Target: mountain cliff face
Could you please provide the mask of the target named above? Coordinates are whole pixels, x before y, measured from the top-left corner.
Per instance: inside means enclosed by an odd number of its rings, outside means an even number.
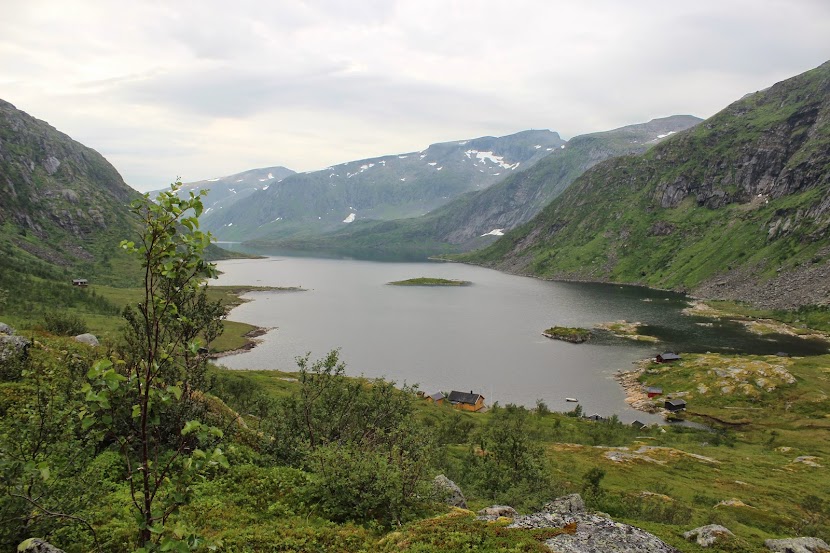
[[[126,206],[140,195],[124,183],[117,171],[97,152],[80,144],[47,124],[17,109],[11,104],[0,100],[0,236],[6,270],[15,267],[24,270],[33,266],[62,270],[77,269],[78,276],[86,276],[110,261],[110,256],[117,256],[118,242],[128,236],[136,224]]]
[[[816,69],[739,100],[695,128],[678,134],[642,155],[609,160],[588,171],[534,219],[486,249],[463,259],[504,269],[551,278],[583,279],[637,283],[692,291],[709,296],[748,300],[767,307],[786,307],[827,302],[830,292],[830,236],[830,194],[830,61]]]
[[[316,235],[341,228],[353,222],[367,219],[386,220],[418,216],[437,208],[463,193],[487,188],[511,173],[531,166],[563,145],[564,141],[556,133],[548,131],[527,131],[504,137],[490,137],[435,144],[422,151],[349,162],[313,172],[292,175],[252,194],[229,208],[210,212],[202,223],[220,239],[247,239],[261,237],[287,237],[295,235]]]

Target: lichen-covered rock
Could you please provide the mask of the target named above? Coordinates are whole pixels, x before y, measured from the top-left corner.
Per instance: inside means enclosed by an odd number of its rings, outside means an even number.
[[[466,500],[459,486],[444,475],[440,473],[433,481],[435,490],[444,500],[448,505],[465,509],[467,508]]]
[[[584,512],[584,503],[578,493],[556,499],[545,505],[545,511],[529,515],[516,517],[509,528],[562,528],[569,525],[575,525],[575,531],[557,536],[546,541],[546,546],[559,553],[678,553],[678,551],[655,536],[641,529],[625,524],[616,522],[606,517]]]
[[[826,553],[830,552],[830,545],[821,539],[812,537],[797,537],[799,538],[781,539],[769,539],[765,541],[766,547],[775,553]]]
[[[544,505],[543,512],[564,514],[567,513],[581,513],[585,511],[585,505],[583,500],[579,494],[575,493],[558,498]]]
[[[20,544],[17,549],[18,553],[64,553],[64,551],[38,538],[30,538]]]
[[[99,341],[95,335],[89,333],[85,333],[74,337],[76,341],[95,347],[99,346]]]
[[[0,335],[8,335],[10,336],[15,334],[15,330],[12,327],[5,323],[0,322]]]
[[[0,334],[0,362],[12,361],[13,360],[25,359],[28,354],[28,349],[31,344],[29,340],[21,336]]]
[[[714,544],[735,536],[730,530],[720,525],[713,525],[699,527],[684,533],[683,536],[686,540],[694,540],[699,545],[703,547],[708,547]]]
[[[489,507],[482,509],[477,512],[478,518],[484,520],[495,520],[501,517],[505,517],[514,518],[518,516],[518,512],[512,507],[503,505],[494,505]]]

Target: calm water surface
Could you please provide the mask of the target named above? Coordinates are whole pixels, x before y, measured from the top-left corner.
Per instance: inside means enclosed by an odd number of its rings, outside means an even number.
[[[424,392],[470,390],[484,394],[488,402],[532,404],[542,398],[553,410],[570,410],[574,404],[565,402],[565,397],[577,397],[587,413],[617,414],[625,421],[658,419],[629,408],[624,402],[624,394],[612,376],[618,369],[631,369],[633,361],[665,351],[727,351],[761,353],[817,354],[827,351],[826,345],[783,336],[761,337],[746,333],[741,325],[713,320],[680,315],[687,302],[681,294],[625,286],[548,282],[455,263],[396,263],[270,256],[266,259],[221,261],[219,285],[302,286],[305,292],[256,292],[246,296],[253,300],[234,309],[230,318],[272,329],[253,351],[220,359],[227,368],[296,370],[295,357],[310,352],[315,359],[338,347],[349,373],[419,384]],[[623,319],[647,323],[647,332],[664,340],[659,344],[646,344],[611,338],[578,345],[543,338],[540,331],[555,325],[591,327],[599,323]],[[422,276],[473,281],[470,287],[397,287],[385,283]]]

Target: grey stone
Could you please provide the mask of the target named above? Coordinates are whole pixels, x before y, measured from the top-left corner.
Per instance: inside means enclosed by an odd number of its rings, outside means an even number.
[[[720,541],[734,537],[733,533],[722,525],[712,525],[699,527],[684,533],[683,536],[686,540],[695,540],[697,544],[703,547],[708,547]]]
[[[30,538],[20,544],[17,549],[18,553],[64,553],[64,551],[39,538]]]
[[[76,335],[74,339],[79,342],[84,343],[91,346],[98,346],[99,344],[97,337],[90,333],[86,333],[77,336]]]
[[[0,335],[14,335],[16,331],[12,327],[5,323],[0,322]]]
[[[487,520],[494,520],[500,517],[505,517],[514,518],[518,516],[518,512],[512,507],[503,505],[494,505],[476,512],[480,516],[476,518]]]
[[[434,487],[438,494],[442,496],[447,504],[452,506],[466,509],[467,507],[466,500],[459,486],[444,475],[440,474],[434,478]]]
[[[24,359],[28,354],[28,349],[31,344],[29,340],[23,337],[19,336],[0,334],[0,362],[9,361],[15,359]]]
[[[578,493],[556,499],[545,505],[545,511],[529,515],[516,517],[509,528],[559,528],[575,524],[576,530],[570,534],[566,533],[547,540],[546,544],[550,549],[559,553],[680,553],[677,549],[667,544],[655,536],[639,528],[611,520],[610,518],[584,512],[584,503]]]
[[[571,513],[581,513],[585,511],[585,505],[583,500],[578,493],[568,495],[558,498],[544,505],[543,512],[564,514]]]
[[[769,539],[765,541],[765,546],[775,553],[826,553],[830,552],[830,545],[821,539],[812,537],[797,537],[799,538],[781,539]]]

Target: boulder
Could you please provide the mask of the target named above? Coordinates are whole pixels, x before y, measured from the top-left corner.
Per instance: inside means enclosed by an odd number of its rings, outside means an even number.
[[[99,346],[99,342],[96,336],[90,333],[86,333],[73,337],[77,341],[94,347]]]
[[[0,334],[0,362],[25,359],[28,354],[28,349],[31,344],[29,340],[21,336]]]
[[[543,512],[563,514],[581,513],[585,511],[585,505],[583,500],[578,493],[574,493],[556,499],[544,505]]]
[[[703,547],[708,547],[714,544],[735,536],[730,530],[720,525],[716,525],[712,524],[696,528],[686,532],[682,536],[687,540],[694,540],[699,545]]]
[[[449,505],[466,509],[467,507],[466,500],[459,486],[444,475],[440,474],[434,478],[434,487],[439,496]]]
[[[765,541],[765,546],[775,553],[825,553],[830,552],[830,545],[821,539],[812,537],[797,537],[799,538],[781,539],[769,539]]]
[[[12,327],[5,323],[0,322],[0,335],[8,335],[10,336],[15,334],[15,330]]]
[[[582,499],[577,493],[557,499],[545,505],[544,511],[530,515],[516,517],[509,528],[563,528],[567,526],[575,530],[571,533],[564,533],[546,541],[546,545],[552,550],[561,553],[680,553],[677,549],[667,544],[655,536],[639,528],[614,521],[607,517],[586,513]]]
[[[30,538],[20,544],[17,549],[18,553],[64,553],[64,551],[38,538]]]
[[[518,512],[512,507],[503,505],[493,505],[477,512],[478,518],[485,520],[495,520],[501,517],[505,517],[514,518],[518,516]]]

